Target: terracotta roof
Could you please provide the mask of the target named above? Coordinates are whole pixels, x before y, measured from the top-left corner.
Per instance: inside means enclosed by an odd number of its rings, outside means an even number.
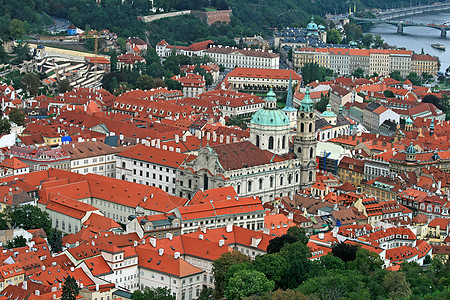
[[[232,170],[241,169],[241,168],[258,166],[268,164],[275,161],[283,161],[287,159],[285,157],[271,153],[270,151],[266,151],[262,150],[254,145],[248,141],[239,142],[222,145],[218,145],[213,147],[214,152],[217,153],[219,161],[222,167],[226,170]]]
[[[249,68],[241,68],[239,67],[234,69],[226,75],[229,77],[259,78],[280,79],[288,80],[291,78],[292,80],[297,81],[302,79],[300,75],[291,70],[275,69],[271,69]]]
[[[158,249],[153,249],[146,246],[138,246],[136,249],[139,259],[139,267],[174,276],[181,278],[194,275],[203,273],[204,271],[188,263],[181,258],[175,259],[173,255],[163,254],[164,255],[159,255]]]
[[[177,152],[173,151],[165,150],[158,148],[141,145],[137,145],[133,147],[119,153],[118,156],[124,157],[137,160],[159,165],[166,166],[173,168],[177,168],[185,161],[189,161],[195,158],[196,156]]]

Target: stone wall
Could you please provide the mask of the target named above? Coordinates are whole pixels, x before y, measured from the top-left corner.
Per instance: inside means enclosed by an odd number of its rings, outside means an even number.
[[[231,16],[232,12],[231,10],[221,10],[219,11],[213,11],[205,12],[197,11],[193,11],[192,14],[203,22],[208,23],[206,24],[211,25],[217,22],[222,22],[229,23],[230,21]]]

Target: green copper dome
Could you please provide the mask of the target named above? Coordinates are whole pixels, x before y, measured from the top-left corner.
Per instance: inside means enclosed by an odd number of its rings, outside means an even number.
[[[414,147],[412,141],[409,147],[408,147],[406,151],[408,155],[409,154],[414,154],[416,153],[416,149]]]
[[[331,104],[329,104],[328,103],[327,108],[321,115],[323,117],[336,117],[337,115],[335,113],[331,111]]]
[[[307,87],[305,95],[303,99],[300,104],[300,109],[298,110],[304,111],[306,112],[313,111],[314,105],[314,103],[310,96],[309,87]]]
[[[413,121],[409,115],[405,122],[406,125],[413,125]]]
[[[317,24],[314,21],[314,17],[311,17],[311,22],[307,25],[307,29],[310,30],[317,30],[318,28]]]
[[[277,99],[275,98],[275,94],[271,88],[267,94],[265,100],[265,104],[264,108],[259,109],[253,116],[250,122],[250,125],[271,126],[279,127],[290,126],[290,122],[289,119],[284,112],[277,107],[276,104]]]

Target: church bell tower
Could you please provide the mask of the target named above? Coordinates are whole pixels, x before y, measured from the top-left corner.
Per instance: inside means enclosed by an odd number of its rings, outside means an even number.
[[[317,144],[315,128],[315,120],[314,103],[310,97],[309,88],[307,88],[305,96],[301,102],[298,112],[297,123],[297,131],[294,140],[294,152],[300,161],[300,188],[304,189],[312,186],[316,178],[316,168],[317,164],[316,157],[316,150]]]

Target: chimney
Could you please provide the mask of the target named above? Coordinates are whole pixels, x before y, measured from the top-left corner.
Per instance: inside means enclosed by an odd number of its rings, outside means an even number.
[[[227,224],[226,227],[226,232],[229,233],[233,231],[233,224]]]
[[[40,290],[36,289],[35,291],[35,295],[38,296],[40,296]]]
[[[219,247],[221,247],[225,244],[225,240],[221,239],[220,241],[219,239]]]
[[[151,146],[154,147],[155,147],[156,143],[156,141],[155,140],[151,140]]]
[[[174,252],[174,259],[178,259],[180,256],[180,252]]]
[[[171,233],[167,233],[167,238],[170,240],[174,239],[173,238],[173,234]]]
[[[70,270],[72,272],[74,272],[74,267],[71,267]]]
[[[158,250],[159,256],[162,256],[164,254],[164,250],[165,249],[161,248],[159,249]]]
[[[321,240],[325,239],[324,238],[324,234],[325,233],[321,232],[318,234],[318,238]]]
[[[138,245],[138,241],[134,241],[134,247],[137,247]]]
[[[186,143],[186,135],[183,135],[182,139],[184,143],[185,141]]]
[[[46,268],[45,265],[42,265],[41,269],[43,270],[41,271],[45,271]]]
[[[179,135],[176,134],[175,137],[175,143],[179,144],[178,143],[180,142]]]
[[[205,239],[204,238],[203,234],[199,234],[199,239],[201,240]]]
[[[96,283],[96,291],[99,291],[99,285],[100,284]]]
[[[156,248],[156,238],[150,238],[149,241],[151,245],[155,248]]]
[[[26,290],[27,290],[27,281],[23,281],[22,286],[23,289]]]

